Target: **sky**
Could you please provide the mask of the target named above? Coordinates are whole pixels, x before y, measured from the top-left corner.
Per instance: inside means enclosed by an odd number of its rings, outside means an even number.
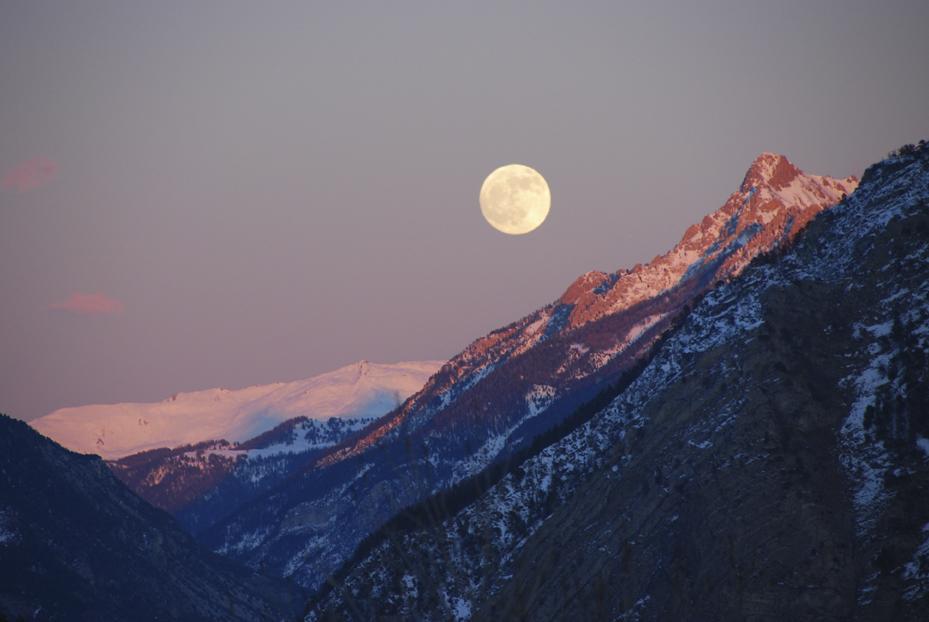
[[[668,250],[692,222],[722,205],[759,152],[780,151],[808,173],[854,175],[901,144],[929,137],[928,2],[919,1],[653,2],[132,2],[3,0],[0,14],[0,411],[27,420],[68,405],[159,400],[179,391],[219,386],[234,387],[307,377],[362,359],[381,362],[452,357],[474,339],[554,300],[582,272],[630,267]],[[483,178],[500,165],[516,162],[536,168],[549,182],[553,203],[547,222],[529,235],[507,237],[482,220],[477,198]]]

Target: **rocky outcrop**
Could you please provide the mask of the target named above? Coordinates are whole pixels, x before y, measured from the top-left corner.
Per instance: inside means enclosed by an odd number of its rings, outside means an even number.
[[[669,252],[657,257],[647,264],[611,274],[589,273],[579,278],[559,300],[563,303],[573,305],[567,328],[575,328],[610,313],[625,309],[674,286],[687,277],[696,278],[725,279],[737,274],[756,256],[772,249],[789,240],[819,213],[855,190],[858,182],[855,177],[840,179],[805,174],[782,155],[765,153],[757,157],[747,172],[738,192],[733,193],[721,208],[687,229],[681,241]]]

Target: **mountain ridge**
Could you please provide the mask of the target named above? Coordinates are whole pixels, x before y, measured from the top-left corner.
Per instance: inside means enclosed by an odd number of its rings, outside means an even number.
[[[627,387],[582,425],[525,460],[459,510],[410,517],[406,527],[374,538],[310,604],[306,620],[364,619],[373,615],[428,619],[798,619],[922,620],[929,609],[929,505],[923,492],[929,483],[929,329],[929,148],[893,157],[867,169],[860,189],[833,211],[820,215],[788,251],[759,256],[742,275],[708,292]]]
[[[112,621],[127,620],[273,620],[285,618],[298,609],[298,591],[292,586],[237,565],[202,548],[165,513],[148,505],[115,478],[99,457],[74,453],[48,439],[23,422],[0,414],[0,476],[5,484],[0,489],[0,618],[42,620]]]
[[[107,459],[117,459],[148,450],[214,441],[244,442],[289,419],[300,416],[323,420],[333,417],[371,417],[383,414],[421,387],[427,378],[441,365],[442,361],[416,361],[382,364],[362,360],[335,370],[300,380],[250,386],[239,389],[214,388],[175,394],[159,402],[141,403],[98,404],[60,409],[30,422],[33,427],[75,451],[98,454]]]
[[[553,303],[518,321],[476,340],[450,362],[479,359],[483,353],[501,350],[500,356],[518,355],[542,340],[551,332],[569,332],[608,314],[626,310],[683,283],[691,272],[697,277],[698,267],[709,266],[714,278],[726,278],[739,272],[755,256],[792,237],[818,213],[832,205],[857,187],[858,179],[852,176],[841,179],[805,174],[782,155],[764,152],[754,160],[745,175],[739,191],[732,194],[723,206],[686,231],[681,241],[669,252],[655,257],[650,263],[611,273],[587,272],[572,283],[563,295]],[[319,460],[319,466],[326,466],[353,452],[349,449]],[[376,441],[386,431],[375,430],[372,437],[357,440],[362,449]],[[701,253],[695,253],[694,244],[704,237],[716,237]],[[511,353],[504,350],[514,335],[527,338],[512,346]],[[476,376],[467,381],[473,383],[481,380],[484,369],[468,370]],[[428,383],[423,391],[413,395],[404,407],[417,400],[431,388]],[[392,431],[399,422],[385,424]],[[523,330],[512,330],[523,322]],[[456,381],[465,375],[458,370]],[[719,262],[719,269],[713,269],[713,262]],[[764,225],[757,230],[752,229],[753,225]]]
[[[323,453],[282,487],[260,498],[201,535],[212,548],[256,565],[267,565],[311,588],[345,559],[360,541],[399,510],[472,475],[521,448],[558,423],[642,358],[676,316],[716,283],[739,273],[753,258],[784,246],[813,216],[834,204],[857,185],[854,177],[841,180],[803,174],[785,175],[764,156],[758,157],[747,174],[775,175],[776,184],[757,183],[732,194],[724,205],[686,233],[683,242],[648,266],[619,272],[603,281],[585,274],[570,303],[563,298],[477,340],[439,369],[422,388],[402,405],[361,432]]]

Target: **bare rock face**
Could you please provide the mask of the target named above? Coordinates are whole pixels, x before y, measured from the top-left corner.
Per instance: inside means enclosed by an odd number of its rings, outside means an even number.
[[[690,228],[676,248],[643,266],[610,274],[595,272],[584,274],[555,302],[476,341],[442,367],[420,391],[373,425],[320,455],[282,486],[204,533],[202,538],[214,549],[294,578],[303,585],[314,588],[349,556],[359,543],[399,510],[471,476],[527,447],[537,436],[558,426],[578,407],[640,362],[673,321],[719,281],[736,277],[754,257],[784,248],[810,219],[856,187],[854,178],[839,180],[802,173],[781,156],[763,154],[752,164],[742,188],[698,225]],[[290,520],[284,530],[281,520],[298,504],[309,517],[309,508],[332,518],[328,529],[297,529]]]
[[[688,275],[724,279],[739,274],[755,256],[772,251],[791,239],[817,214],[833,205],[856,188],[858,183],[855,177],[841,179],[805,174],[782,155],[765,153],[757,157],[747,172],[738,192],[732,194],[723,206],[686,231],[681,241],[669,252],[633,269],[612,274],[589,273],[579,278],[560,299],[562,303],[574,305],[566,328],[575,328],[605,315],[625,309],[674,286]]]
[[[870,168],[856,193],[811,223],[787,251],[761,256],[737,277],[709,291],[666,332],[632,375],[577,411],[576,424],[519,458],[406,510],[370,537],[310,603],[306,620],[360,620],[369,618],[487,620],[929,620],[929,422],[929,148],[909,150]],[[767,192],[795,192],[800,174],[783,159],[764,155],[752,166],[742,190],[757,187],[759,177],[773,181],[745,202],[756,215],[766,215]]]

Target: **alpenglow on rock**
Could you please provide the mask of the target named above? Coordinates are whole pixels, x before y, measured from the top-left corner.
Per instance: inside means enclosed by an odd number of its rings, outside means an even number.
[[[307,587],[316,587],[350,555],[361,541],[401,509],[473,475],[530,444],[540,434],[556,427],[580,405],[639,363],[675,319],[719,281],[737,276],[754,257],[783,248],[809,220],[855,189],[857,181],[804,174],[781,155],[763,154],[753,162],[739,190],[719,209],[688,230],[678,246],[647,264],[609,274],[591,272],[581,277],[555,302],[478,340],[442,367],[427,383],[423,390],[368,428],[327,451],[278,488],[231,515],[201,536],[214,550],[291,577]]]
[[[427,620],[894,620],[922,622],[929,612],[929,327],[929,148],[906,151],[866,170],[861,187],[838,207],[814,220],[786,253],[762,257],[736,278],[708,292],[648,356],[646,365],[607,393],[579,425],[502,470],[408,508],[371,537],[311,601],[306,620],[422,619]]]

